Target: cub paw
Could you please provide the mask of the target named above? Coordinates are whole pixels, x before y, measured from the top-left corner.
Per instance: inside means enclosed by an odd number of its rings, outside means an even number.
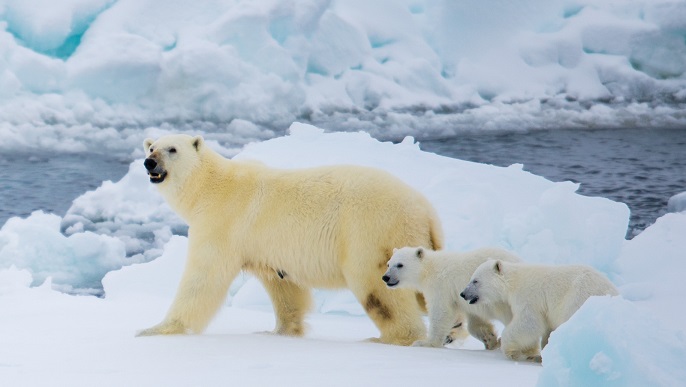
[[[538,363],[542,363],[542,359],[541,355],[536,355],[534,356],[529,356],[528,355],[527,360],[530,361]]]
[[[494,350],[500,348],[500,339],[494,334],[490,333],[490,334],[485,335],[482,339],[486,349],[489,350]]]
[[[444,344],[440,343],[433,342],[426,340],[417,340],[411,345],[414,347],[421,347],[438,348],[442,348]]]
[[[450,344],[454,342],[462,343],[469,336],[469,332],[465,328],[462,322],[457,322],[451,329],[449,333],[445,338],[443,344],[446,345]]]

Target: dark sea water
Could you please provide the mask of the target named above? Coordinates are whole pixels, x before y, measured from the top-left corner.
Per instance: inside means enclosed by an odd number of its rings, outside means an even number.
[[[421,142],[421,149],[454,158],[502,166],[520,163],[524,165],[524,169],[553,181],[571,181],[580,183],[578,193],[588,196],[599,196],[626,203],[632,212],[627,237],[633,237],[667,212],[667,202],[670,197],[686,190],[686,130],[670,129],[580,130],[562,130],[466,134],[447,139]]]
[[[73,200],[88,191],[97,188],[105,180],[117,181],[126,174],[130,161],[123,158],[116,158],[95,154],[52,153],[48,152],[32,153],[19,152],[15,153],[3,151],[0,155],[0,227],[10,218],[15,216],[26,217],[32,212],[38,210],[63,216],[69,208]]]
[[[466,133],[449,139],[421,141],[421,149],[455,158],[500,166],[521,163],[526,170],[554,181],[570,180],[581,183],[579,194],[590,196],[600,196],[626,203],[631,209],[630,229],[627,235],[631,237],[645,228],[666,212],[667,200],[675,194],[686,191],[686,130],[560,130],[494,133]],[[43,153],[38,154],[2,152],[0,156],[0,227],[12,216],[27,217],[34,209],[64,215],[75,198],[97,187],[105,180],[117,181],[126,173],[131,160],[92,154]]]

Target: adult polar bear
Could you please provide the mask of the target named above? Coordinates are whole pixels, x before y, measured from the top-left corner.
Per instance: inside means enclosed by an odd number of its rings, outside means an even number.
[[[425,330],[415,292],[409,290],[401,292],[389,290],[380,279],[394,248],[421,245],[439,249],[443,246],[441,226],[434,209],[422,195],[386,172],[360,166],[335,166],[296,170],[273,169],[256,162],[242,162],[226,159],[209,148],[200,136],[170,135],[157,140],[145,139],[144,144],[146,155],[145,165],[151,181],[169,204],[189,225],[189,247],[186,267],[174,301],[165,319],[159,324],[143,331],[138,335],[174,334],[203,331],[224,300],[231,282],[241,270],[250,271],[261,281],[271,298],[276,316],[275,333],[296,336],[304,335],[304,317],[311,304],[311,288],[350,288],[381,332],[380,342],[406,346],[425,337]]]

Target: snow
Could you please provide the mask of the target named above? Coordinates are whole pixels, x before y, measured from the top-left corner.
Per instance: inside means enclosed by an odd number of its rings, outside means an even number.
[[[543,350],[544,366],[538,381],[538,386],[680,386],[686,378],[686,371],[679,365],[686,355],[686,338],[683,333],[665,328],[653,314],[628,301],[619,298],[601,297],[593,297],[567,322],[552,333],[549,345]]]
[[[107,137],[107,149],[121,152],[138,146],[143,131],[164,129],[171,124],[175,131],[203,131],[235,146],[272,137],[295,121],[309,122],[330,130],[366,131],[378,138],[401,139],[406,135],[427,138],[453,135],[463,130],[608,127],[684,127],[686,96],[686,0],[549,0],[457,2],[424,0],[335,1],[329,0],[289,1],[208,0],[199,4],[178,0],[69,0],[56,3],[45,0],[0,0],[0,149],[45,148],[79,151],[94,145],[93,137]],[[68,144],[36,141],[45,131],[70,140]]]
[[[26,219],[10,218],[0,230],[0,267],[6,267],[10,265],[31,269],[34,285],[42,283],[49,277],[58,285],[67,291],[78,288],[88,292],[94,288],[99,288],[100,279],[109,271],[120,268],[125,263],[124,245],[121,240],[105,235],[100,235],[89,232],[76,233],[67,237],[59,233],[60,217],[38,211]]]
[[[631,240],[624,239],[629,217],[627,205],[596,197],[576,195],[577,185],[569,182],[554,183],[525,171],[518,165],[503,168],[447,158],[422,151],[412,137],[396,144],[376,140],[366,133],[327,133],[315,127],[295,122],[287,135],[247,145],[238,151],[211,140],[209,145],[238,159],[256,159],[281,169],[344,163],[375,166],[391,172],[426,195],[438,211],[445,229],[446,249],[464,250],[491,245],[510,249],[532,263],[586,263],[605,273],[620,289],[622,297],[592,299],[553,334],[543,354],[543,366],[509,361],[499,351],[486,351],[472,338],[444,349],[404,348],[363,342],[379,333],[349,291],[315,291],[315,310],[306,318],[310,329],[304,338],[288,338],[256,333],[273,329],[274,316],[266,293],[255,279],[243,274],[232,284],[227,301],[203,335],[135,338],[135,332],[161,321],[171,301],[183,268],[187,243],[184,227],[147,181],[140,159],[132,163],[128,174],[118,182],[108,182],[76,199],[65,217],[37,212],[25,219],[11,218],[0,230],[0,365],[0,380],[9,385],[165,385],[210,385],[232,383],[242,385],[391,385],[446,384],[456,380],[484,386],[515,385],[679,385],[686,376],[678,363],[686,354],[686,313],[679,298],[686,290],[683,279],[686,224],[686,213],[669,213]],[[164,134],[160,128],[147,134]]]
[[[682,212],[686,211],[686,192],[682,192],[673,196],[669,198],[667,207],[669,212]]]

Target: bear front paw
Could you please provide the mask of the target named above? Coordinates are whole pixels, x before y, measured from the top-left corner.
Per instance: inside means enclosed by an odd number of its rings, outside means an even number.
[[[180,323],[176,322],[171,322],[169,323],[162,323],[152,327],[139,331],[136,335],[137,337],[146,336],[164,335],[179,334],[186,334],[186,329]]]
[[[416,340],[412,345],[412,346],[417,347],[423,347],[438,348],[442,348],[444,344],[440,343],[433,342],[426,340]]]

